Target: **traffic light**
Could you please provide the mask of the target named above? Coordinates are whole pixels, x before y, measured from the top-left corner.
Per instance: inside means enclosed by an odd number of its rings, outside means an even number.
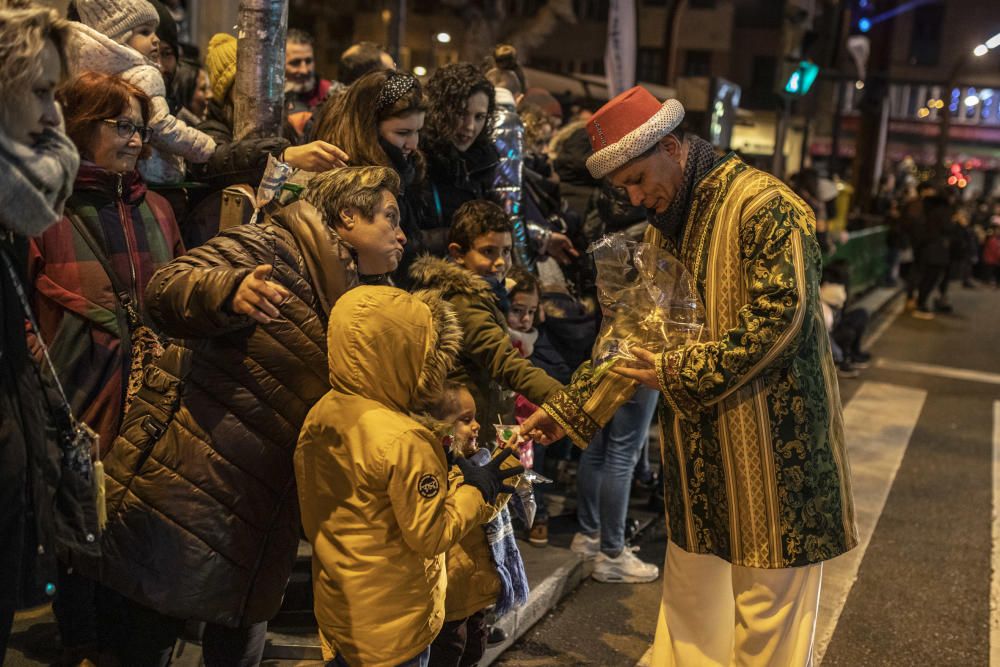
[[[794,63],[787,63],[785,67],[784,88],[784,93],[795,96],[804,96],[809,92],[819,73],[819,67],[811,61],[807,60],[802,60],[796,64]]]

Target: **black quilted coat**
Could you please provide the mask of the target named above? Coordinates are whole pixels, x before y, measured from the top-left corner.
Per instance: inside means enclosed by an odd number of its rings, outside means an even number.
[[[180,338],[145,375],[144,387],[123,421],[122,432],[106,459],[109,522],[102,544],[105,556],[102,580],[120,593],[167,615],[237,627],[269,619],[277,613],[294,562],[300,531],[292,458],[301,426],[311,406],[329,390],[325,337],[328,312],[338,297],[358,281],[349,252],[309,203],[299,201],[283,209],[261,226],[244,225],[227,231],[155,273],[146,292],[151,315],[162,332]],[[280,306],[280,317],[265,326],[229,312],[229,301],[242,279],[259,264],[273,264],[273,278],[294,295]]]

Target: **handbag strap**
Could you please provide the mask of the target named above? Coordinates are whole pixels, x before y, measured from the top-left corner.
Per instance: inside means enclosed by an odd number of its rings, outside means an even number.
[[[51,375],[54,385],[57,389],[62,406],[72,426],[76,427],[77,423],[73,411],[50,356],[48,348],[44,341],[23,285],[8,254],[5,249],[0,249],[0,254],[19,300],[25,317],[29,322],[41,350],[43,359]],[[44,379],[41,375],[41,370],[36,362],[32,359],[34,365],[39,375],[39,380],[44,388]]]
[[[84,222],[77,214],[66,211],[66,215],[78,233],[89,247],[107,275],[111,284],[114,294],[125,312],[129,329],[134,330],[140,326],[142,322],[135,307],[136,301],[129,289],[123,285],[110,263],[109,259],[96,239]]]

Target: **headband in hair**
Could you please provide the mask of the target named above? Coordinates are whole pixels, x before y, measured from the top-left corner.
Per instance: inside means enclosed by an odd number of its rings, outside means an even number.
[[[375,111],[379,112],[394,105],[401,98],[408,93],[418,85],[418,81],[416,77],[408,73],[402,72],[394,72],[389,75],[385,82],[376,99],[375,106]]]

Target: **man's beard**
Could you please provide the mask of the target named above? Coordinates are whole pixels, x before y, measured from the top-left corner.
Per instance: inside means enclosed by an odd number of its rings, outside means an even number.
[[[298,82],[292,79],[286,78],[284,89],[284,93],[305,93],[314,89],[316,84],[316,74],[311,74],[307,79],[302,82]]]

